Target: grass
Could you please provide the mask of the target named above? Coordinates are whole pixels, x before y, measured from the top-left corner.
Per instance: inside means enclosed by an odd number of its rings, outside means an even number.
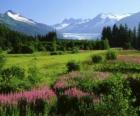
[[[105,53],[105,51],[103,50],[96,50],[92,51],[86,51],[81,53],[73,54],[58,55],[54,55],[52,56],[47,54],[49,53],[45,52],[37,52],[33,54],[6,54],[7,58],[6,66],[4,67],[9,67],[13,65],[17,65],[23,68],[25,68],[26,71],[30,65],[31,67],[35,62],[38,69],[42,75],[41,75],[44,79],[44,84],[52,85],[56,80],[58,76],[65,73],[67,69],[66,68],[66,63],[73,60],[78,62],[82,62],[88,60],[92,54],[93,55],[97,54],[104,55]],[[138,51],[132,50],[126,51],[118,51],[118,55],[133,56],[140,56],[140,52]],[[86,69],[86,65],[85,67],[81,70],[85,70]],[[89,68],[88,66],[87,68]]]
[[[27,70],[29,66],[33,65],[35,62],[38,69],[45,78],[44,83],[45,85],[46,83],[50,85],[51,84],[57,79],[58,75],[59,75],[66,72],[66,66],[65,68],[66,63],[72,60],[79,62],[85,61],[85,60],[89,59],[90,56],[94,54],[101,54],[105,52],[103,51],[97,50],[99,51],[88,51],[80,53],[74,54],[58,55],[51,56],[44,52],[40,53],[29,54],[23,55],[25,54],[7,54],[7,59],[6,66],[4,67],[9,67],[13,65],[17,65],[26,69]]]

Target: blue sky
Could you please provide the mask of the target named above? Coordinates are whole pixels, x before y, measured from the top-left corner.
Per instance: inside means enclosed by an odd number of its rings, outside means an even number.
[[[0,12],[3,13],[8,10],[12,10],[16,12],[21,13],[22,15],[32,19],[36,21],[41,22],[47,24],[54,24],[62,21],[63,19],[68,18],[92,18],[98,14],[101,13],[118,13],[116,14],[125,13],[132,13],[139,12],[140,10],[140,0],[0,0]]]

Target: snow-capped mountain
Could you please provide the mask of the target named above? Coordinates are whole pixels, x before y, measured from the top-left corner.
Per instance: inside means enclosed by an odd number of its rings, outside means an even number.
[[[85,20],[81,19],[77,19],[71,18],[69,19],[65,19],[60,23],[53,26],[55,29],[60,30],[72,25],[75,25],[85,23],[89,21],[91,19],[83,19]]]
[[[17,31],[22,32],[29,35],[35,35],[39,34],[43,35],[48,33],[49,32],[54,30],[53,28],[49,26],[44,24],[38,23],[30,19],[26,18],[22,16],[18,13],[13,12],[13,11],[10,10],[4,13],[5,14],[0,14],[0,23],[4,24],[13,30]]]
[[[62,22],[63,23],[57,24],[53,27],[55,28],[63,33],[101,33],[102,30],[104,26],[113,26],[115,23],[123,18],[130,16],[130,14],[117,15],[111,14],[100,14],[95,17],[96,18],[83,20],[81,19],[67,19]]]
[[[125,23],[128,27],[129,28],[133,29],[134,27],[138,27],[138,26],[140,23],[140,11],[139,13],[135,13],[130,16],[124,18],[116,23],[117,25],[121,25],[119,24],[125,25]]]
[[[3,14],[0,14],[0,23],[4,24],[10,28],[16,31],[22,32],[29,35],[35,35],[39,34],[42,35],[46,34],[51,31],[57,30],[61,38],[63,34],[64,39],[65,38],[74,39],[95,39],[101,36],[101,34],[103,27],[108,26],[112,26],[115,24],[128,24],[129,27],[133,27],[138,25],[140,18],[140,13],[134,14],[125,14],[117,15],[109,13],[102,13],[98,15],[92,19],[76,19],[72,18],[63,20],[62,22],[52,26],[49,26],[44,24],[38,23],[32,20],[10,10]]]
[[[91,35],[94,35],[93,38],[101,37],[100,36],[100,35],[102,31],[103,27],[108,26],[112,26],[120,20],[131,15],[132,14],[125,14],[117,15],[109,13],[102,13],[98,15],[94,18],[92,19],[84,19],[86,20],[78,19],[66,19],[59,24],[54,25],[53,27],[57,30],[58,30],[63,33],[64,37],[68,38],[69,37],[74,38],[75,35],[76,39],[78,38],[76,37],[80,38],[84,37],[85,40],[86,36],[85,36],[86,34],[88,38],[90,34]],[[84,35],[84,36],[81,35],[85,34]],[[91,38],[91,37],[90,35],[90,40]]]
[[[14,20],[21,22],[27,23],[30,24],[34,24],[36,23],[32,20],[26,18],[22,16],[18,13],[14,13],[13,11],[7,11],[6,14]]]

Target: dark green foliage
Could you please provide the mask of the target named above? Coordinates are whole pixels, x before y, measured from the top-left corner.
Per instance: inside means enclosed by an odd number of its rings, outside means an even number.
[[[66,64],[67,70],[69,72],[73,71],[77,71],[80,70],[80,64],[75,62],[76,61],[71,61]]]
[[[0,71],[2,69],[5,63],[6,59],[4,55],[0,53]]]
[[[33,49],[32,48],[25,45],[23,46],[22,46],[18,48],[14,48],[8,53],[11,54],[19,54],[17,53],[22,54],[29,54],[33,53]]]
[[[0,83],[1,81],[0,86],[0,93],[7,93],[12,92],[17,90],[17,91],[24,88],[25,87],[22,87],[24,76],[25,78],[25,73],[24,69],[20,68],[16,66],[12,66],[12,67],[4,69],[2,69],[1,74]]]
[[[78,115],[83,116],[90,115],[88,116],[92,115],[94,107],[94,105],[92,103],[92,97],[88,96],[79,98],[75,97],[63,96],[62,94],[60,97],[59,95],[58,101],[56,107],[56,112],[54,112],[56,116],[57,115],[63,115],[76,116]],[[65,111],[64,109],[65,107]]]
[[[136,102],[132,99],[135,99],[132,96],[133,91],[131,91],[131,87],[129,85],[128,81],[121,76],[123,75],[117,74],[113,75],[113,76],[106,80],[100,81],[92,81],[93,77],[88,78],[86,77],[73,78],[73,80],[75,80],[74,84],[77,83],[76,86],[78,88],[91,94],[88,95],[83,97],[78,98],[75,96],[68,96],[63,94],[63,92],[60,93],[62,94],[58,94],[58,99],[57,104],[55,110],[51,111],[55,114],[53,115],[67,115],[78,116],[76,115],[85,116],[137,116],[137,107],[135,107],[132,105]],[[92,102],[95,100],[100,100],[97,102]],[[70,88],[66,88],[64,91],[67,89],[69,89]],[[97,98],[100,96],[100,99]],[[65,111],[64,109],[65,107]]]
[[[21,47],[21,49],[20,53],[24,54],[29,53],[29,54],[33,53],[33,49],[32,48],[25,45]]]
[[[60,38],[58,39],[56,32],[51,32],[47,34],[42,36],[41,35],[35,36],[37,37],[28,36],[24,34],[10,30],[10,29],[3,25],[0,25],[0,46],[2,50],[6,50],[10,53],[32,53],[35,51],[53,51],[51,52],[60,51],[71,51],[72,53],[76,53],[80,50],[93,50],[97,49],[98,50],[103,49],[107,49],[109,45],[107,40],[102,41],[100,40],[65,40]]]
[[[103,57],[99,55],[93,55],[91,58],[93,63],[99,63],[103,61]]]
[[[40,99],[36,99],[36,100],[33,104],[32,102],[30,106],[31,108],[32,112],[33,110],[33,115],[38,116],[44,116],[46,111],[45,110],[45,106],[46,104],[44,100]]]
[[[36,63],[34,62],[30,63],[33,64],[29,67],[28,72],[28,80],[30,84],[30,86],[31,88],[34,84],[34,86],[39,84],[41,81],[41,73],[39,72],[37,66],[36,68]]]
[[[106,55],[106,59],[109,60],[116,60],[117,58],[117,53],[114,51],[110,50],[108,51],[107,51]]]
[[[21,99],[21,101],[20,99],[18,103],[19,111],[19,115],[22,116],[26,116],[27,115],[26,111],[27,113],[27,101],[25,99]]]
[[[5,69],[2,70],[1,75],[2,77],[5,81],[8,80],[13,77],[17,77],[21,78],[21,79],[25,77],[25,73],[24,69],[20,68],[16,66],[12,66],[12,67]]]
[[[127,80],[129,83],[132,91],[132,95],[136,97],[136,100],[134,104],[135,108],[136,106],[140,106],[140,79],[138,78],[130,78],[132,77],[128,78]],[[139,111],[139,113],[140,113],[140,112]]]
[[[110,48],[110,47],[108,39],[104,39],[106,40],[103,40],[103,49],[105,49],[105,50]]]
[[[107,80],[109,90],[108,94],[106,94],[103,98],[103,99],[102,103],[96,106],[95,108],[95,112],[96,116],[137,116],[136,110],[137,112],[136,108],[134,108],[132,104],[133,104],[133,99],[131,97],[131,92],[132,92],[130,88],[129,89],[129,84],[125,82],[125,79],[121,78],[121,76],[119,75],[115,75],[117,76],[110,78],[112,79]]]
[[[140,38],[139,40],[140,36],[139,38],[140,33],[139,35],[140,31],[140,25],[137,30],[135,27],[134,30],[129,29],[127,26],[128,25],[119,25],[121,26],[114,25],[113,28],[109,27],[104,27],[103,31],[102,32],[102,40],[105,40],[107,38],[111,47],[121,47],[125,49],[133,49],[131,48],[139,49],[140,47],[139,48],[140,40],[139,42]]]
[[[72,53],[78,53],[79,51],[78,47],[75,47],[72,49]]]

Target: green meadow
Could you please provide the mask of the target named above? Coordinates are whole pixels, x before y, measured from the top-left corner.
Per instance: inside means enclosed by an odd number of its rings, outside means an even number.
[[[15,66],[15,65],[23,68],[27,70],[29,66],[31,66],[35,64],[37,68],[42,75],[44,77],[45,81],[44,83],[51,84],[56,80],[59,75],[65,73],[67,71],[66,67],[66,63],[70,61],[82,62],[91,58],[89,57],[94,54],[102,54],[106,51],[102,50],[97,50],[95,51],[88,51],[75,54],[56,55],[48,55],[48,53],[42,53],[44,52],[39,53],[29,54],[8,54],[6,55],[7,59],[5,68],[6,67]]]
[[[2,81],[0,87],[1,91],[8,93],[10,89],[10,94],[5,94],[4,97],[1,93],[0,99],[2,103],[2,106],[0,106],[0,114],[8,115],[7,111],[10,107],[10,113],[14,116],[19,116],[21,112],[25,115],[34,115],[32,114],[43,116],[53,116],[62,115],[75,116],[79,115],[86,116],[86,115],[91,116],[94,114],[97,116],[113,116],[115,112],[115,116],[122,115],[127,116],[129,113],[132,116],[137,116],[139,106],[140,94],[139,96],[140,70],[140,52],[135,50],[114,50],[108,50],[79,51],[79,53],[57,55],[51,55],[46,52],[36,52],[32,54],[4,54],[6,59],[4,66],[2,69],[1,78]],[[10,106],[6,104],[9,102]],[[25,108],[27,110],[24,112]]]

